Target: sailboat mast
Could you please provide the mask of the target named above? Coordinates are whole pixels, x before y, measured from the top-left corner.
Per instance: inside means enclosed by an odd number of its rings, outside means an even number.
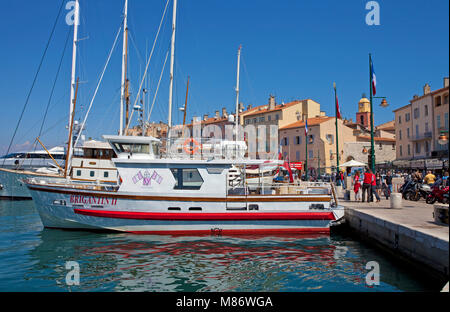
[[[170,75],[169,96],[169,102],[168,123],[168,144],[170,144],[170,129],[172,125],[172,110],[173,88],[173,82],[174,76],[173,72],[174,66],[175,44],[175,36],[176,22],[176,18],[177,0],[174,0],[173,5],[173,17],[172,28],[171,49],[170,70]]]
[[[128,34],[127,22],[128,0],[125,0],[124,15],[123,30],[124,28],[123,37],[123,42],[122,65],[122,72],[121,91],[120,114],[120,135],[123,135],[123,113],[125,98],[125,93],[127,74],[127,32]]]
[[[241,50],[241,46],[240,44],[238,51],[237,71],[236,93],[236,110],[235,127],[236,135],[235,140],[236,142],[238,141],[239,127],[238,129],[239,123],[239,85],[240,65],[240,60]],[[237,154],[237,145],[235,148]]]
[[[75,79],[76,71],[76,63],[77,47],[78,37],[79,15],[79,1],[77,0],[75,2],[74,18],[74,22],[73,27],[74,25],[73,48],[72,60],[71,83],[70,99],[69,120],[69,125],[68,123],[69,135],[71,136],[73,124],[72,117],[74,113],[74,109],[76,92],[75,87],[76,89],[76,83]],[[73,152],[72,145],[72,139],[73,138],[69,137],[68,144],[68,152],[65,166],[67,171],[70,166]]]

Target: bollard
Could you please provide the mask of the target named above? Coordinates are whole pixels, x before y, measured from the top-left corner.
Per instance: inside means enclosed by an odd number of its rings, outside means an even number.
[[[390,198],[390,208],[402,208],[402,194],[400,193],[391,193]]]

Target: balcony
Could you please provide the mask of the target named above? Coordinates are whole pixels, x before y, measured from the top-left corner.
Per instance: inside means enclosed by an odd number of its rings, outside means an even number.
[[[415,141],[430,140],[432,139],[432,132],[430,131],[419,134],[415,134],[417,135],[411,137],[411,141]]]

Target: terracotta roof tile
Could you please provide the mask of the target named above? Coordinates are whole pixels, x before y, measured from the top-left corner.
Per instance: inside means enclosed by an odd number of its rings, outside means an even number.
[[[314,126],[335,118],[336,117],[315,117],[313,118],[309,118],[307,119],[308,127]],[[280,128],[280,130],[284,130],[289,129],[303,127],[305,126],[305,122],[303,121],[297,121],[297,122],[290,124]]]

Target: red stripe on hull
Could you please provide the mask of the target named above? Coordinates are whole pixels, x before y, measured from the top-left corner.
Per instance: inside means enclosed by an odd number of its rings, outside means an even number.
[[[200,230],[158,231],[130,231],[129,233],[135,234],[152,235],[170,235],[177,236],[200,235],[215,235],[219,236],[224,235],[271,235],[306,234],[330,234],[330,228],[291,228],[289,229],[223,229],[219,231],[217,230]]]
[[[119,211],[106,211],[96,210],[74,209],[74,213],[89,216],[108,218],[124,219],[147,220],[160,220],[199,221],[208,220],[212,221],[227,220],[307,220],[335,220],[334,214],[331,212],[296,212],[274,213],[222,213],[159,213],[141,212]]]

